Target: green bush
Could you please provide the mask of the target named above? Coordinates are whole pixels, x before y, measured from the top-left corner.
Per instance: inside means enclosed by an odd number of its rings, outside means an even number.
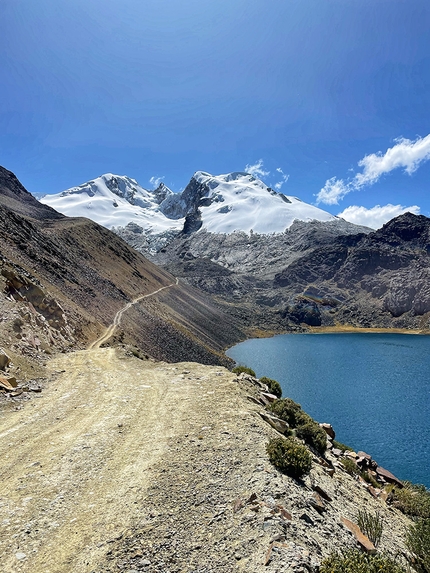
[[[238,365],[232,369],[232,372],[236,374],[239,374],[243,372],[252,376],[255,377],[256,375],[255,371],[251,369],[251,368],[244,365]]]
[[[364,470],[360,472],[360,476],[368,483],[373,486],[373,487],[378,489],[381,488],[381,484],[366,470]]]
[[[302,410],[300,405],[289,398],[284,398],[282,399],[278,399],[268,406],[268,409],[278,417],[285,421],[292,427],[296,427],[305,416],[308,416]]]
[[[320,573],[406,573],[406,569],[404,568],[391,558],[382,554],[370,555],[362,552],[356,549],[351,549],[340,554],[333,553],[321,562]]]
[[[340,460],[346,471],[351,475],[355,475],[360,473],[360,471],[356,463],[351,459],[347,457]]]
[[[415,484],[405,481],[404,484],[404,488],[401,489],[394,487],[391,493],[391,501],[394,506],[407,515],[420,518],[430,519],[430,491],[423,485]]]
[[[407,534],[406,543],[407,547],[414,557],[413,567],[421,573],[430,573],[430,519],[421,519],[410,527]]]
[[[382,536],[383,526],[383,521],[378,511],[375,515],[373,515],[365,510],[359,510],[357,518],[357,523],[361,530],[370,540],[376,548],[379,544]]]
[[[300,478],[310,471],[312,463],[312,456],[306,447],[293,438],[283,438],[279,437],[270,440],[266,447],[269,458],[272,464],[281,471],[295,478]]]
[[[282,394],[282,389],[280,385],[276,380],[265,377],[261,377],[263,378],[260,378],[260,382],[267,385],[270,393],[274,394],[277,398],[281,398]]]
[[[296,432],[296,436],[302,439],[319,453],[324,454],[326,450],[327,444],[327,435],[324,429],[320,427],[318,423],[311,419],[304,424],[299,426],[298,425]]]

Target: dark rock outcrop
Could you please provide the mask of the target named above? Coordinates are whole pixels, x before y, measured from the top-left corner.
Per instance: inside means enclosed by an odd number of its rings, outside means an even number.
[[[175,272],[185,280],[214,296],[227,311],[250,326],[278,331],[316,326],[348,325],[358,327],[411,328],[423,330],[429,329],[430,309],[430,219],[407,213],[394,219],[375,232],[365,232],[341,220],[325,223],[314,221],[310,223],[296,222],[285,233],[272,236],[240,233],[225,235],[215,235],[202,231],[177,238],[154,258],[158,263]],[[178,261],[184,251],[194,260],[192,268]],[[228,278],[218,272],[216,280],[211,269],[212,265],[229,270]]]

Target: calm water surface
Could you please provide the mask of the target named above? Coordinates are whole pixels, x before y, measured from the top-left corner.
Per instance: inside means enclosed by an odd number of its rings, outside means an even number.
[[[288,334],[268,339],[257,339],[249,340],[230,349],[227,354],[239,364],[245,364],[253,368],[258,376],[267,376],[278,380],[282,384],[283,396],[290,397],[301,404],[304,410],[318,421],[331,423],[336,431],[336,438],[357,450],[367,451],[379,464],[393,472],[397,477],[430,486],[430,338],[426,336],[389,334]]]

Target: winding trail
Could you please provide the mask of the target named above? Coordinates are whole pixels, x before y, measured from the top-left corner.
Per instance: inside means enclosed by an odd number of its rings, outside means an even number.
[[[114,318],[113,323],[109,325],[101,337],[94,341],[88,346],[88,350],[100,348],[100,346],[110,338],[114,333],[116,329],[120,324],[122,319],[123,314],[132,306],[144,299],[148,298],[155,295],[164,290],[170,288],[179,284],[179,280],[177,277],[175,283],[172,283],[169,285],[164,286],[152,292],[138,297],[129,302],[121,309],[117,312]]]

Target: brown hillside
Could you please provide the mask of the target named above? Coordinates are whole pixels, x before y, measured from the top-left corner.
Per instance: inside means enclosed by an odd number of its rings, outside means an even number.
[[[163,360],[194,360],[206,363],[225,363],[226,359],[220,356],[220,350],[242,338],[242,332],[206,298],[197,291],[185,285],[177,284],[173,276],[150,262],[110,231],[89,220],[67,218],[39,203],[26,191],[12,173],[0,167],[0,242],[0,297],[2,308],[2,320],[0,324],[0,345],[18,363],[43,359],[44,353],[86,346],[103,332],[120,309],[138,296],[150,294],[162,287],[175,285],[159,294],[147,299],[130,309],[110,342],[121,341],[137,347],[144,353]]]

